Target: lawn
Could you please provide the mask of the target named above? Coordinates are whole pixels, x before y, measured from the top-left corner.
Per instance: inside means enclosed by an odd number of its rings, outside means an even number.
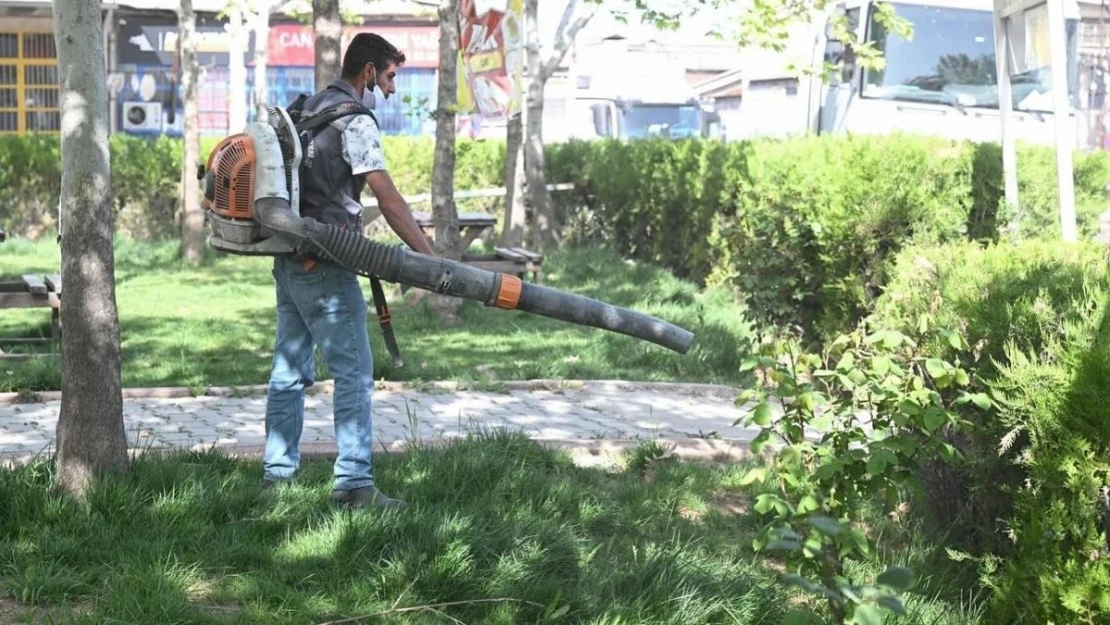
[[[514,311],[504,311],[467,300],[457,325],[448,328],[422,306],[400,309],[395,286],[387,285],[397,338],[406,363],[402,369],[394,368],[385,350],[372,305],[370,317],[376,379],[414,381],[451,380],[481,385],[507,380],[542,379],[621,379],[643,381],[686,381],[737,384],[743,380],[738,368],[753,335],[742,304],[725,290],[705,291],[658,268],[624,261],[606,250],[566,250],[550,255],[545,263],[544,284],[658,316],[696,332],[694,345],[685,356],[631,337]],[[275,311],[270,259],[212,253],[200,268],[183,264],[177,243],[116,242],[116,283],[122,338],[124,384],[129,387],[184,386],[199,389],[209,386],[265,384],[270,369]],[[58,273],[59,249],[53,239],[35,242],[15,239],[0,244],[0,279],[28,273]],[[5,363],[0,372],[0,391],[54,390],[60,387],[60,374],[55,357],[17,364]],[[0,336],[36,337],[49,335],[49,313],[43,309],[0,310]],[[320,378],[328,376],[322,363],[318,367]],[[20,345],[9,345],[6,351],[19,352]],[[369,282],[362,281],[369,299]]]
[[[710,623],[773,624],[797,598],[780,582],[776,565],[752,554],[749,543],[758,521],[748,509],[752,494],[738,484],[747,467],[738,464],[694,463],[659,457],[656,444],[646,444],[627,455],[623,466],[604,469],[577,467],[567,454],[550,451],[519,434],[486,431],[439,449],[419,446],[403,456],[376,456],[376,472],[382,489],[413,504],[408,511],[388,513],[338,510],[329,504],[330,464],[320,459],[308,463],[296,484],[274,491],[259,490],[259,464],[211,453],[138,457],[129,476],[99,484],[85,506],[63,501],[50,495],[51,467],[45,462],[0,473],[0,609],[48,614],[58,623],[455,623],[701,624]],[[961,605],[962,585],[929,574],[908,603],[909,617],[887,622],[949,625],[977,623],[974,612]],[[937,552],[914,527],[876,520],[873,531],[884,532],[884,559],[921,569]],[[372,619],[341,621],[385,611]],[[864,563],[858,571],[879,570]]]

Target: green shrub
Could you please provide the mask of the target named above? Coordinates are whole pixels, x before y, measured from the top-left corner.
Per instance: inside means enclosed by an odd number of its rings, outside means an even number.
[[[962,329],[976,354],[963,359],[974,372],[971,383],[998,399],[998,411],[989,419],[974,419],[978,427],[962,444],[968,459],[967,472],[935,471],[929,490],[932,511],[952,528],[953,545],[983,560],[985,580],[994,590],[989,622],[1004,623],[1105,622],[1110,616],[1106,487],[1110,482],[1110,436],[1105,427],[1110,407],[1110,274],[1106,249],[1094,243],[1068,244],[1046,241],[980,246],[965,244],[909,249],[899,256],[890,286],[876,307],[874,323],[906,328],[924,314],[939,325]],[[957,356],[945,340],[933,340],[924,347],[934,357]]]

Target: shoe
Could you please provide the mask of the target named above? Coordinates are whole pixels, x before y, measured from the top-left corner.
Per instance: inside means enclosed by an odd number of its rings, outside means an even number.
[[[410,506],[405,501],[388,497],[373,486],[369,486],[350,490],[338,489],[332,490],[332,502],[360,508],[371,507],[386,509],[405,509]]]
[[[291,483],[293,481],[290,479],[279,479],[265,478],[262,480],[261,489],[264,490],[269,490],[279,485]]]

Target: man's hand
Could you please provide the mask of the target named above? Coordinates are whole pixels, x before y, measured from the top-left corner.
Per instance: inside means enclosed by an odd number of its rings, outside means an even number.
[[[379,170],[367,173],[365,177],[368,185],[378,201],[379,209],[389,225],[406,244],[416,252],[431,256],[435,255],[434,251],[421,229],[416,222],[409,206],[395,186],[390,176],[386,171]]]

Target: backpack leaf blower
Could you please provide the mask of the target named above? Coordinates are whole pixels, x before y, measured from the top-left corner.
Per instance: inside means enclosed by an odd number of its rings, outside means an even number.
[[[687,353],[694,335],[689,331],[654,317],[575,294],[523,281],[515,275],[491,271],[447,259],[423,255],[400,246],[382,244],[346,230],[299,215],[299,171],[303,154],[298,129],[286,109],[276,106],[269,111],[269,120],[250,122],[243,132],[226,137],[213,150],[205,166],[199,172],[209,226],[208,244],[216,250],[243,255],[276,255],[310,252],[359,274],[455,297],[466,298],[508,310],[519,310],[579,325],[599,328],[645,340],[683,354]]]

